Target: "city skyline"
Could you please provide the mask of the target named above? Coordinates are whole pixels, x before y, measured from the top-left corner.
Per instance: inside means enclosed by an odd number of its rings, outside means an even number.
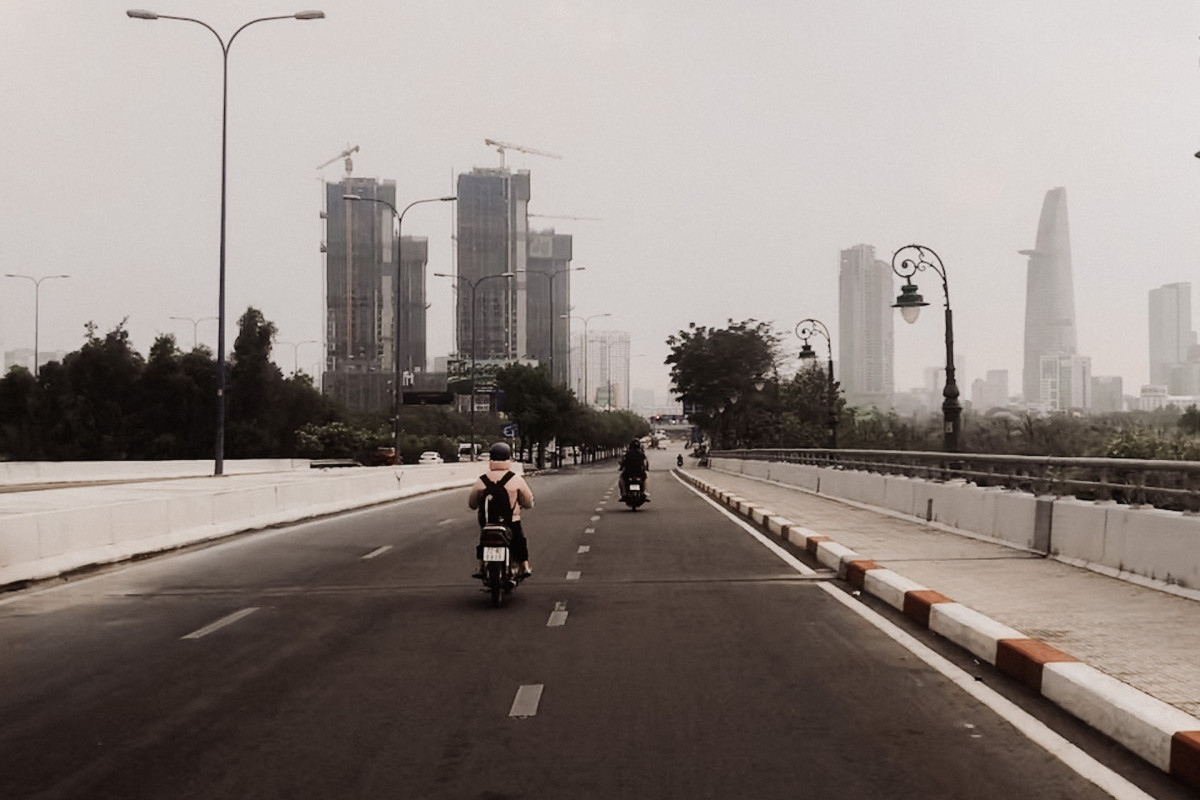
[[[326,19],[256,25],[239,37],[229,59],[227,340],[241,311],[252,304],[277,325],[283,342],[322,339],[321,188],[342,170],[329,159],[354,146],[357,170],[396,179],[398,203],[454,193],[454,175],[500,162],[484,139],[501,139],[562,155],[560,159],[509,150],[507,167],[534,170],[538,186],[529,207],[574,239],[576,314],[608,313],[634,340],[633,385],[666,393],[665,339],[691,322],[712,326],[749,318],[771,321],[785,334],[808,316],[838,327],[836,261],[842,248],[870,241],[883,261],[909,241],[926,244],[943,258],[954,300],[956,346],[976,372],[1007,369],[1014,386],[1023,363],[1021,316],[1027,246],[1047,187],[1069,187],[1078,351],[1092,356],[1094,374],[1122,376],[1129,395],[1149,381],[1147,292],[1191,277],[1200,238],[1191,210],[1200,205],[1200,107],[1193,5],[1165,0],[1149,15],[1128,4],[1069,1],[976,7],[951,2],[854,4],[778,3],[717,7],[697,15],[669,1],[568,8],[550,0],[493,4],[332,0],[320,4]],[[42,287],[41,350],[76,350],[89,320],[104,332],[124,322],[136,349],[145,353],[158,333],[172,333],[187,347],[193,338],[186,321],[216,314],[222,56],[211,36],[197,25],[129,19],[117,2],[65,0],[55,4],[15,4],[0,37],[0,76],[21,121],[5,130],[4,171],[15,190],[0,197],[8,273],[72,275]],[[896,389],[921,386],[924,369],[941,362],[941,326],[927,319],[895,328]],[[34,328],[31,287],[9,280],[0,289],[0,348],[30,347]],[[421,206],[405,219],[405,231],[428,239],[430,265],[452,262],[454,204]],[[454,286],[433,278],[428,287],[430,356],[454,349]],[[223,35],[276,8],[251,0],[193,10]],[[197,338],[213,347],[216,325],[204,323]],[[439,70],[448,43],[453,43],[454,70]],[[276,360],[290,372],[292,348],[280,348]],[[331,58],[331,53],[370,53],[369,61]],[[301,367],[310,370],[316,354],[302,347]],[[160,12],[187,12],[172,0]],[[936,308],[937,289],[921,287]]]

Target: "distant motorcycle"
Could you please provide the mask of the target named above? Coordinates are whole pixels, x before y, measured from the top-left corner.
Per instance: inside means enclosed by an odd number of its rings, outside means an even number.
[[[480,553],[483,564],[482,579],[484,591],[489,593],[494,607],[499,607],[524,577],[511,561],[511,530],[504,524],[489,524],[482,527],[480,533]]]

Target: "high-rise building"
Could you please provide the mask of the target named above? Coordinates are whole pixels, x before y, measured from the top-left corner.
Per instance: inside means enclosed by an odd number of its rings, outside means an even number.
[[[894,311],[891,306],[894,298],[893,274],[889,264],[876,258],[873,246],[860,244],[841,252],[839,278],[838,377],[848,405],[872,405],[884,409],[891,405],[894,387],[893,368],[894,339],[893,334]]]
[[[1008,370],[987,370],[985,379],[977,379],[972,383],[971,402],[977,412],[983,413],[993,408],[1004,407],[1008,405]]]
[[[571,360],[571,389],[585,404],[618,409],[630,408],[630,338],[628,332],[614,331],[587,331],[586,342],[582,333],[574,337]]]
[[[1191,308],[1191,282],[1180,282],[1165,285],[1149,292],[1149,366],[1150,384],[1166,385],[1171,393],[1186,394],[1186,386],[1172,386],[1173,373],[1180,372],[1176,367],[1187,362],[1190,348],[1195,342],[1195,334],[1192,329]]]
[[[503,168],[478,168],[457,177],[457,257],[458,285],[456,333],[459,353],[465,357],[473,355],[478,359],[515,360],[527,354],[527,249],[528,227],[527,205],[530,198],[530,175],[524,170],[515,173]],[[512,277],[481,280],[482,278],[512,273]],[[466,287],[465,282],[475,286],[473,291]]]
[[[1091,381],[1092,393],[1092,411],[1099,413],[1108,413],[1124,411],[1123,379],[1119,376],[1093,376]]]
[[[391,210],[381,203],[345,201],[342,195],[351,194],[395,204],[396,187],[394,181],[347,176],[337,183],[326,183],[325,295],[326,299],[325,360],[323,391],[356,411],[377,411],[390,409],[393,362],[389,357],[392,353],[395,261],[394,256],[395,237]]]
[[[573,237],[550,230],[530,232],[528,241],[527,282],[527,355],[547,367],[554,384],[566,385],[570,377],[569,318],[569,305]]]
[[[428,258],[428,240],[424,237],[403,236],[401,246],[400,319],[400,366],[404,385],[420,388],[434,388],[423,385],[421,380],[427,369],[427,333],[426,270]],[[395,357],[390,345],[394,326],[390,319],[394,311],[388,311],[384,329],[389,345],[387,349],[394,369]],[[394,309],[395,297],[390,287],[392,275],[387,275],[388,292],[384,293],[390,295]]]
[[[1023,393],[1026,403],[1041,403],[1044,384],[1040,360],[1044,356],[1073,355],[1076,351],[1075,308],[1066,196],[1065,188],[1059,187],[1047,191],[1039,221],[1034,249],[1018,251],[1028,257],[1027,275],[1023,376]]]
[[[1052,411],[1090,410],[1092,406],[1091,395],[1091,363],[1089,357],[1071,354],[1043,355],[1039,360],[1039,395],[1036,401],[1042,408]]]

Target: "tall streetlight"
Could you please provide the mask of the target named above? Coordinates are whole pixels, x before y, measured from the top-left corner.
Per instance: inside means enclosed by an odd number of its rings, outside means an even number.
[[[826,338],[828,359],[826,408],[828,432],[828,447],[836,450],[838,420],[831,338],[827,327],[819,320],[808,318],[799,322],[795,329],[795,334],[804,342],[798,357],[803,360],[815,360],[816,354],[809,342],[810,338],[816,334]]]
[[[554,320],[564,317],[554,315],[554,296],[553,283],[555,278],[572,271],[585,271],[585,266],[577,266],[555,271],[535,270],[517,270],[524,273],[542,275],[547,277],[549,285],[549,305],[548,312],[550,323],[550,343],[549,368],[551,380],[554,381],[554,359],[555,351]]]
[[[389,201],[352,194],[343,194],[343,200],[352,202],[359,201],[372,202],[387,206],[396,221],[397,242],[396,249],[396,265],[394,337],[393,345],[394,355],[394,366],[392,414],[394,425],[394,446],[397,460],[399,464],[401,437],[400,419],[402,371],[400,342],[401,338],[401,316],[402,232],[402,223],[405,213],[415,205],[434,202],[451,202],[457,200],[455,196],[422,199],[411,202],[402,211],[398,211]]]
[[[892,260],[892,268],[895,274],[907,280],[893,307],[899,308],[905,321],[911,324],[917,320],[921,308],[927,305],[910,278],[917,272],[930,268],[941,277],[945,300],[945,315],[946,380],[943,392],[944,448],[947,452],[957,452],[962,409],[959,400],[959,390],[956,383],[953,350],[953,334],[952,315],[945,269],[938,255],[928,247],[911,243],[896,251]]]
[[[35,289],[35,325],[34,348],[34,376],[37,377],[39,373],[39,332],[40,326],[39,322],[40,310],[40,285],[42,281],[53,279],[66,278],[71,276],[64,274],[50,275],[35,277],[27,275],[6,273],[4,277],[26,279],[34,283]]]
[[[281,345],[289,345],[293,347],[294,363],[293,375],[298,374],[298,347],[305,344],[320,344],[319,340],[305,340],[300,342],[280,341],[276,342]]]
[[[472,461],[476,460],[475,445],[475,407],[476,351],[477,347],[476,338],[476,290],[478,285],[490,279],[515,277],[515,272],[510,272],[481,276],[473,281],[465,276],[445,273],[433,273],[438,277],[451,278],[463,283],[470,288],[471,326],[470,396],[470,440]]]
[[[583,391],[583,401],[585,405],[591,405],[588,396],[588,325],[591,319],[602,317],[608,317],[612,314],[607,312],[592,315],[585,317],[580,316],[562,315],[561,318],[566,319],[575,319],[583,321],[584,325],[584,331],[582,343],[583,347],[583,376],[584,380]]]
[[[168,319],[191,322],[193,325],[193,350],[195,350],[198,343],[197,330],[199,322],[208,321],[215,321],[219,319],[214,316],[195,318],[179,316],[170,316]]]
[[[150,20],[168,19],[198,24],[209,30],[216,38],[222,50],[223,58],[222,125],[221,159],[219,272],[217,380],[218,408],[214,474],[223,475],[225,419],[225,305],[226,261],[226,188],[227,154],[228,66],[230,48],[239,33],[251,25],[261,22],[286,19],[309,20],[325,18],[324,12],[314,10],[298,12],[290,15],[264,17],[251,20],[240,27],[226,41],[207,23],[193,18],[160,14],[151,11],[134,9],[126,12],[128,16],[135,19]]]

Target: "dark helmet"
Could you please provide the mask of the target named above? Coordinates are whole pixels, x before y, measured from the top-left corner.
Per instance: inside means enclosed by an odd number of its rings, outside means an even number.
[[[489,453],[489,461],[509,461],[512,457],[512,452],[510,446],[504,442],[497,442],[491,446]]]
[[[631,440],[629,447],[631,449],[641,449],[642,445],[641,440],[637,438]]]

